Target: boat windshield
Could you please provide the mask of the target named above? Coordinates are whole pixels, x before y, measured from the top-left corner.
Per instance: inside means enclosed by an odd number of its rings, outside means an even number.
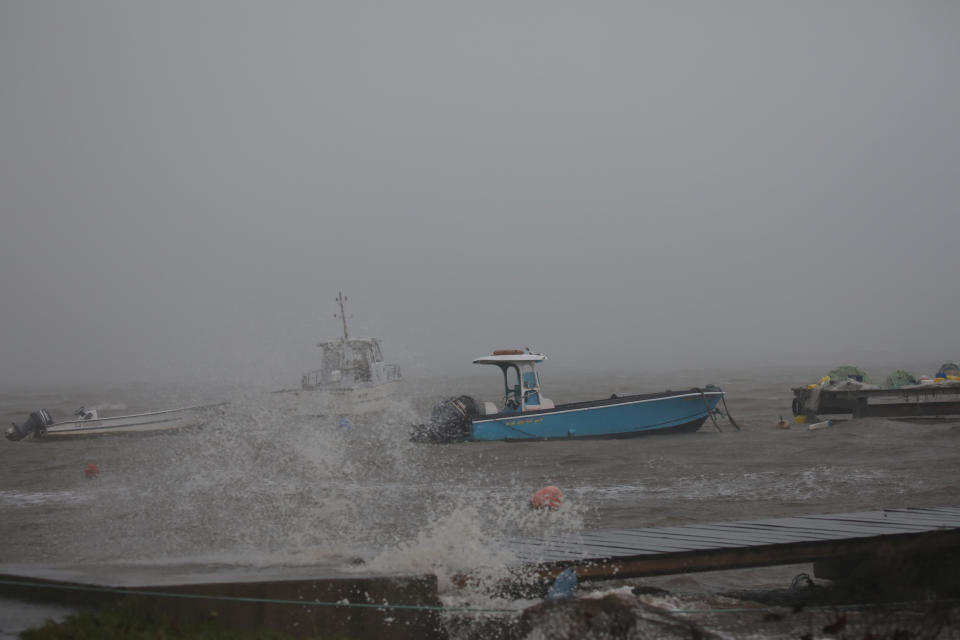
[[[520,409],[521,389],[520,379],[521,375],[518,366],[514,364],[510,364],[501,367],[504,375],[505,392],[504,407],[508,409]]]
[[[372,348],[370,342],[351,341],[350,346],[353,358],[352,365],[355,381],[369,381],[371,378],[371,363],[373,359]]]
[[[518,364],[514,363],[499,365],[504,374],[504,409],[521,409],[527,404],[539,404],[539,376],[532,363]],[[521,371],[521,367],[527,370]]]

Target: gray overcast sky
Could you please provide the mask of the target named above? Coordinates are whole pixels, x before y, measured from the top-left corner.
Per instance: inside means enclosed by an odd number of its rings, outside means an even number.
[[[386,355],[417,370],[469,370],[469,359],[496,347],[533,346],[561,365],[586,360],[591,368],[768,362],[787,356],[821,357],[827,370],[839,354],[903,353],[939,360],[960,358],[955,326],[960,313],[955,249],[960,230],[960,2],[452,2],[10,1],[0,4],[0,384],[239,376],[252,382],[295,384],[317,358],[314,342],[338,335],[333,302],[339,288],[350,297],[355,332],[382,336]]]

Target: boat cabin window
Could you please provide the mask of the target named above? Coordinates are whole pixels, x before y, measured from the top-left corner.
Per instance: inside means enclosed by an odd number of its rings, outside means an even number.
[[[369,381],[371,377],[372,346],[370,343],[357,341],[350,344],[353,355],[352,367],[355,381]]]
[[[535,371],[531,370],[523,373],[524,388],[529,389],[533,389],[539,387],[539,383],[537,375]]]
[[[524,401],[525,405],[539,406],[541,401],[539,394],[539,377],[536,371],[532,369],[524,372],[523,371],[524,394]]]
[[[502,366],[505,384],[505,408],[518,409],[520,405],[521,386],[520,381],[520,372],[516,365],[512,365]]]

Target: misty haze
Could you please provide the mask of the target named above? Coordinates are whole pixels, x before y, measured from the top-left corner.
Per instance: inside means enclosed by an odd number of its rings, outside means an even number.
[[[11,1],[0,4],[0,407],[8,425],[43,407],[66,419],[82,404],[108,414],[217,402],[221,413],[214,426],[144,440],[0,444],[9,477],[0,489],[5,535],[38,524],[44,556],[26,538],[0,555],[0,562],[189,562],[261,567],[303,565],[437,573],[444,598],[456,572],[502,560],[497,536],[542,534],[526,503],[534,489],[560,485],[568,502],[549,526],[551,533],[917,506],[941,507],[955,500],[956,429],[949,424],[924,427],[863,416],[814,432],[791,420],[793,394],[839,365],[860,365],[878,381],[898,368],[929,376],[960,357],[956,248],[960,230],[960,4],[949,2],[550,2],[210,2]],[[716,386],[739,425],[712,422],[724,404],[708,405],[692,433],[610,443],[466,443],[437,447],[409,442],[409,430],[445,398],[469,392],[478,402],[505,400],[500,367],[471,364],[498,349],[542,353],[543,397],[561,404],[643,393]],[[301,377],[346,375],[320,360],[344,332],[337,293],[346,294],[350,338],[377,338],[349,353],[378,352],[404,387],[385,418],[369,419],[305,400]],[[470,550],[437,558],[447,539],[469,539]],[[110,551],[99,545],[96,523],[110,521]],[[98,463],[96,483],[77,472]]]
[[[597,7],[531,5],[365,7],[338,4],[158,3],[134,6],[85,3],[7,3],[0,19],[0,185],[2,214],[0,299],[5,309],[0,352],[4,385],[234,376],[266,387],[292,377],[315,356],[314,342],[338,333],[333,300],[341,288],[351,297],[357,332],[384,336],[385,348],[408,365],[454,369],[497,346],[532,346],[562,365],[626,368],[778,361],[782,358],[882,352],[933,360],[957,358],[950,320],[960,309],[951,263],[960,220],[960,155],[957,8],[950,4],[836,4]]]

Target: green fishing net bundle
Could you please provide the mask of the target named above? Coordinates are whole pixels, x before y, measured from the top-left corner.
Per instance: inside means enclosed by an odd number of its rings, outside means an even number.
[[[884,382],[884,386],[890,388],[896,388],[918,384],[917,378],[909,372],[902,370],[896,370],[887,377]]]
[[[831,370],[828,374],[832,382],[839,382],[851,378],[859,380],[865,383],[870,383],[872,382],[866,372],[854,366],[844,365]]]

